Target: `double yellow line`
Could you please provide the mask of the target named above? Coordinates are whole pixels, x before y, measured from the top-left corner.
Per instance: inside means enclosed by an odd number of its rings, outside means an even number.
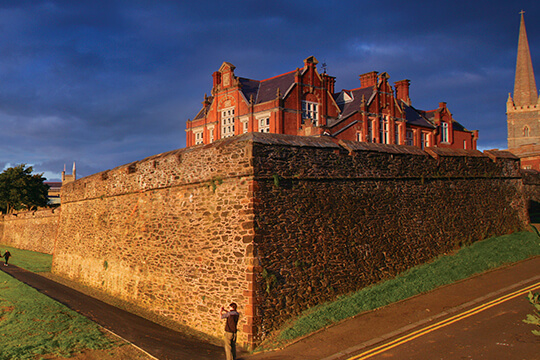
[[[431,332],[483,311],[507,301],[520,296],[538,288],[540,288],[540,281],[539,283],[534,284],[493,300],[487,303],[478,306],[462,313],[458,314],[434,324],[411,333],[384,344],[347,359],[348,360],[361,360],[369,358],[376,355]]]

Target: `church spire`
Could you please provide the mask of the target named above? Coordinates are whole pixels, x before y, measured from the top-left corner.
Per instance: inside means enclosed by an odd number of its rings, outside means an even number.
[[[514,89],[514,104],[517,106],[536,105],[538,102],[538,95],[530,53],[528,41],[525,27],[524,16],[523,17],[524,11],[520,11],[521,19],[518,44],[518,51],[516,67],[516,71]]]

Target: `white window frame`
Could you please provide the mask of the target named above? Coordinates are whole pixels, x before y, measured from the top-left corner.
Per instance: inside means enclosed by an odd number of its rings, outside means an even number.
[[[201,129],[200,131],[194,132],[195,138],[195,145],[199,145],[204,143],[203,131]]]
[[[383,144],[389,144],[389,118],[386,116],[381,116],[379,119],[379,142]]]
[[[269,133],[270,131],[270,117],[268,116],[264,117],[262,117],[257,119],[258,124],[258,128],[259,132],[263,132]]]
[[[213,143],[215,141],[214,134],[214,126],[210,126],[212,127],[208,127],[209,137],[209,143]]]
[[[319,120],[319,109],[320,105],[318,103],[307,101],[302,101],[302,119],[305,120],[310,120],[314,126],[318,126]]]
[[[400,143],[400,127],[398,123],[395,123],[394,126],[394,136],[395,144],[399,145]]]
[[[358,142],[362,142],[362,132],[357,132],[356,135],[356,139]]]
[[[235,127],[234,129],[235,121],[235,107],[228,107],[230,108],[221,109],[221,137],[223,138],[230,137],[235,135]]]
[[[449,126],[447,122],[442,122],[441,125],[441,142],[445,143],[449,143]]]

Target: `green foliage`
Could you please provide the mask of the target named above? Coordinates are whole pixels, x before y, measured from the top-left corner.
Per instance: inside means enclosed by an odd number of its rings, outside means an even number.
[[[526,319],[522,322],[540,327],[540,294],[538,293],[532,293],[530,290],[528,296],[529,301],[534,308],[533,313],[534,314],[528,314]],[[534,335],[540,336],[540,330],[531,330]]]
[[[534,256],[540,255],[540,239],[535,233],[527,232],[521,232],[493,238],[478,242],[460,250],[453,255],[443,256],[429,263],[411,269],[393,279],[365,288],[354,293],[340,298],[336,301],[320,305],[308,310],[302,315],[281,331],[278,337],[280,343],[286,342],[363,312],[378,308],[436,288],[509,263],[513,263]]]
[[[269,272],[265,269],[263,269],[261,274],[264,281],[265,281],[266,287],[265,291],[269,294],[272,287],[277,283],[277,279],[275,275]]]
[[[273,177],[273,182],[275,187],[278,188],[279,188],[280,184],[280,176],[276,174],[274,174]]]
[[[48,200],[48,192],[49,186],[44,183],[43,174],[32,174],[32,167],[27,167],[23,164],[6,169],[0,175],[0,212],[8,214],[20,210],[30,210],[39,207],[47,206]]]

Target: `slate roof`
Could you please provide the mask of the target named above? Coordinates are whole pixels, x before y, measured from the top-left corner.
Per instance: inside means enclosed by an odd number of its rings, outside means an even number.
[[[360,106],[362,102],[362,97],[364,97],[366,102],[368,102],[375,91],[373,87],[370,87],[354,89],[352,90],[342,90],[345,92],[352,98],[352,101],[342,103],[338,103],[341,113],[341,119],[344,119],[350,116],[356,112],[360,110]]]
[[[207,98],[208,100],[208,104],[210,104],[206,107],[203,107],[198,113],[193,120],[201,119],[205,117],[206,114],[214,99],[214,98],[215,97],[211,96]]]
[[[256,98],[254,95],[255,103],[257,104],[266,102],[272,100],[276,98],[277,91],[278,87],[280,89],[281,97],[282,99],[285,94],[291,87],[294,83],[296,70],[281,75],[258,82],[259,83],[258,92]],[[246,90],[243,86],[242,90],[246,96],[247,93]],[[249,96],[245,97],[249,100]]]
[[[433,124],[434,124],[435,112],[438,110],[432,110],[428,111],[422,111],[422,112],[427,119]],[[454,130],[461,131],[468,131],[463,125],[456,121],[457,120],[452,119],[452,126]]]
[[[431,128],[436,128],[424,115],[425,112],[417,110],[413,107],[402,102],[402,105],[404,110],[407,123],[412,125]]]

